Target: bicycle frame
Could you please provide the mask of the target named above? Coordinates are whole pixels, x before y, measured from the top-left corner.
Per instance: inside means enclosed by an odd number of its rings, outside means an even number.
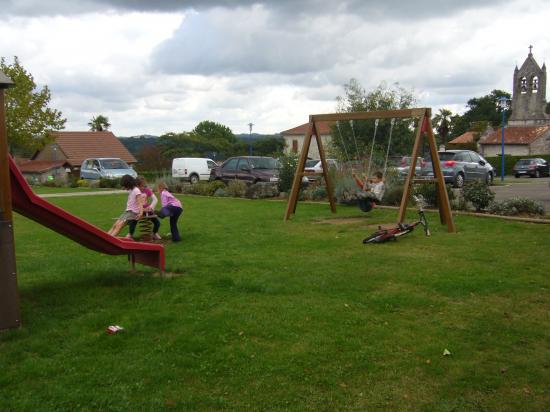
[[[379,230],[375,232],[363,240],[363,244],[372,243],[382,243],[391,240],[396,241],[400,237],[412,232],[417,225],[422,225],[426,236],[430,236],[431,234],[423,209],[423,199],[419,196],[415,196],[414,199],[416,200],[418,207],[419,220],[410,224],[404,223],[399,223],[396,227],[388,229],[382,229],[379,225]]]

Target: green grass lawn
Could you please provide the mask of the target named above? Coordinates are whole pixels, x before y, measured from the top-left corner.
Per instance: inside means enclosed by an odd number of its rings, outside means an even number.
[[[550,405],[550,282],[546,270],[550,252],[550,226],[457,216],[458,234],[447,234],[436,214],[428,214],[434,234],[426,239],[420,229],[394,243],[364,246],[361,241],[377,224],[395,221],[396,211],[379,210],[363,216],[356,208],[339,207],[337,217],[364,217],[353,224],[327,224],[324,219],[334,217],[325,204],[300,204],[292,221],[283,223],[284,202],[215,198],[183,197],[185,212],[180,221],[183,242],[166,246],[168,270],[184,276],[163,279],[153,275],[155,270],[141,267],[138,274],[131,274],[125,257],[113,257],[92,252],[18,215],[15,224],[23,329],[0,333],[0,410],[148,410],[409,411],[543,411]],[[51,199],[57,204],[106,230],[125,205],[125,195]],[[127,328],[123,333],[108,336],[104,329],[113,323]],[[168,232],[167,221],[163,222],[161,234]],[[444,348],[453,354],[443,357]]]
[[[37,186],[31,186],[34,193],[39,194],[65,193],[79,193],[86,192],[107,191],[118,190],[120,189],[105,188],[77,187],[79,188],[63,187],[59,187]]]

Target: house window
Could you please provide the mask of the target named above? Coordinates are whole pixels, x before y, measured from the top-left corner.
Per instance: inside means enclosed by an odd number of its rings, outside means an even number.
[[[525,94],[527,91],[527,79],[524,75],[520,80],[520,90],[522,94]]]
[[[297,153],[298,151],[298,142],[295,138],[292,142],[292,153]]]

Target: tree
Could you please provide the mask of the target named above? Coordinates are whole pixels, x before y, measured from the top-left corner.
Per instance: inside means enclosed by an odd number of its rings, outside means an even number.
[[[88,127],[89,125],[91,131],[106,131],[109,129],[111,125],[107,117],[102,115],[98,115],[97,117],[93,117],[89,123],[88,121]]]
[[[166,169],[170,167],[170,159],[164,156],[160,148],[155,145],[148,144],[143,146],[142,146],[136,156],[139,161],[139,169],[142,171],[157,171]]]
[[[51,98],[51,94],[47,84],[38,91],[32,75],[26,71],[19,61],[18,57],[14,57],[13,64],[9,65],[2,56],[0,60],[0,69],[15,83],[15,87],[7,89],[5,93],[7,137],[10,153],[24,155],[29,155],[39,149],[52,140],[50,133],[51,131],[63,129],[66,121],[62,116],[62,112],[48,107]]]
[[[494,127],[499,127],[502,121],[502,110],[498,104],[498,99],[501,97],[511,98],[511,95],[507,92],[495,89],[489,94],[481,97],[468,100],[467,104],[468,110],[461,116],[455,116],[453,129],[451,133],[451,137],[457,137],[470,130],[473,123],[480,121],[487,121]],[[511,110],[506,110],[506,120],[511,116]]]
[[[447,137],[451,131],[452,125],[451,118],[452,120],[452,113],[449,109],[441,108],[438,112],[433,118],[432,122],[432,126],[435,127],[438,136],[441,144],[446,145],[447,143]]]
[[[285,145],[284,138],[275,136],[256,140],[250,144],[252,144],[253,153],[258,156],[278,156],[283,153]]]
[[[341,159],[348,160],[352,158],[365,159],[370,157],[371,147],[376,154],[375,159],[385,158],[392,123],[392,119],[380,119],[376,128],[375,121],[364,120],[345,122],[337,122],[331,129],[332,145]],[[344,86],[345,95],[337,97],[337,111],[342,113],[347,112],[405,109],[412,107],[416,102],[416,98],[411,90],[407,90],[396,83],[390,86],[383,82],[373,90],[367,93],[356,79],[351,79],[349,83]],[[393,124],[392,139],[390,149],[390,154],[406,154],[411,152],[414,139],[414,119],[394,119]]]

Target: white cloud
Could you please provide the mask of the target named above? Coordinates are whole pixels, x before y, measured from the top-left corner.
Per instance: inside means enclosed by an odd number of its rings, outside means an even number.
[[[102,113],[110,118],[115,134],[124,135],[189,130],[202,120],[208,119],[228,125],[236,132],[248,131],[247,123],[255,123],[254,132],[273,133],[307,122],[308,114],[334,111],[336,96],[343,93],[342,85],[354,76],[368,90],[385,81],[414,89],[420,98],[420,105],[462,110],[468,99],[486,94],[495,88],[510,90],[514,65],[522,63],[527,54],[527,46],[533,43],[535,57],[541,65],[550,52],[550,44],[546,44],[546,16],[550,15],[550,5],[542,0],[490,1],[447,1],[419,0],[405,3],[395,0],[381,2],[355,0],[331,2],[318,0],[296,1],[169,1],[165,2],[90,0],[84,2],[13,0],[3,9],[4,17],[0,30],[0,48],[4,57],[17,56],[39,84],[49,84],[53,97],[52,106],[63,111],[68,120],[67,129],[83,130],[92,116]]]

